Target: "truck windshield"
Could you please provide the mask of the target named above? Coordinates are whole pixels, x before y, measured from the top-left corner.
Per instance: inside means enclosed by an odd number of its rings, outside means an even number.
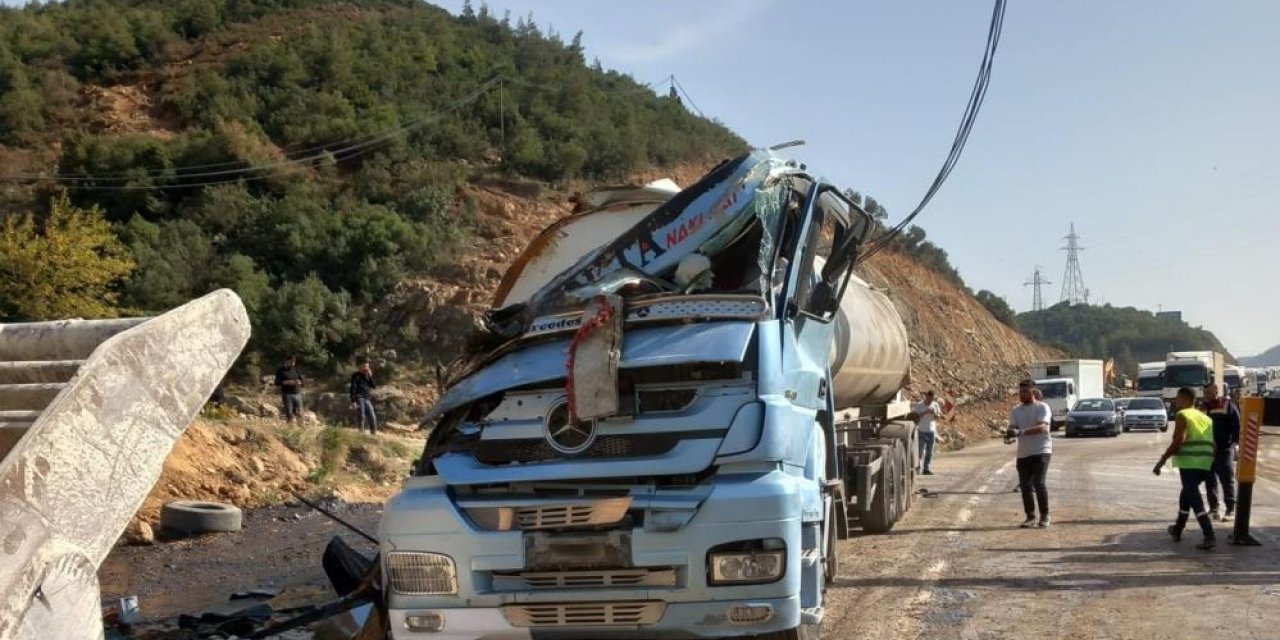
[[[1241,379],[1239,375],[1229,374],[1224,377],[1224,381],[1227,386],[1231,388],[1236,388],[1240,387],[1241,383]]]
[[[1200,364],[1189,364],[1187,365],[1173,365],[1166,367],[1164,387],[1202,387],[1210,382],[1207,366]]]
[[[1149,391],[1162,389],[1163,384],[1161,375],[1150,375],[1152,376],[1139,377],[1137,381],[1137,389],[1141,391]]]
[[[1065,398],[1067,395],[1067,384],[1064,382],[1039,383],[1037,386],[1041,391],[1045,398]]]

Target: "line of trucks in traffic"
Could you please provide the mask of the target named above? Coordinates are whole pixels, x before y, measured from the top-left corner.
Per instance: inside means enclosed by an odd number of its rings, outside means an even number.
[[[1176,351],[1167,353],[1165,361],[1141,363],[1134,387],[1134,396],[1161,398],[1169,415],[1173,415],[1173,400],[1179,388],[1190,387],[1200,396],[1205,385],[1215,383],[1227,393],[1239,389],[1244,396],[1265,395],[1280,389],[1280,367],[1254,368],[1226,365],[1224,353],[1211,351]],[[1064,425],[1067,415],[1080,399],[1105,397],[1104,361],[1100,360],[1059,360],[1031,364],[1031,375],[1052,411],[1052,427],[1055,431]]]

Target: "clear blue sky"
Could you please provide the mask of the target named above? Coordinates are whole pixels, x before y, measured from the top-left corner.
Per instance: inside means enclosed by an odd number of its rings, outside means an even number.
[[[1273,258],[1280,240],[1280,81],[1280,2],[1176,0],[1051,2],[1010,0],[989,94],[959,166],[918,221],[950,256],[970,286],[994,290],[1021,311],[1031,307],[1031,290],[1023,285],[1039,263],[1053,283],[1045,292],[1046,302],[1058,301],[1065,262],[1062,237],[1073,221],[1084,245],[1081,269],[1094,301],[1150,309],[1181,310],[1188,321],[1214,331],[1235,355],[1252,355],[1280,342],[1280,271]],[[569,37],[581,28],[588,57],[647,82],[674,74],[701,109],[760,146],[803,137],[808,145],[787,151],[822,173],[879,199],[895,222],[910,211],[941,163],[971,88],[990,19],[991,2],[755,0],[658,1],[621,3],[586,0],[493,0],[491,11],[527,15]],[[457,13],[463,0],[447,0],[443,5]]]
[[[1073,221],[1087,250],[1082,257],[1083,274],[1094,301],[1150,309],[1182,310],[1187,321],[1213,330],[1236,355],[1252,355],[1280,342],[1280,275],[1272,257],[1280,240],[1280,82],[1279,1],[1253,0],[1213,3],[1196,0],[1135,0],[1131,2],[1010,0],[990,91],[959,167],[918,221],[943,248],[973,289],[992,289],[1021,311],[1031,306],[1031,290],[1023,285],[1038,263],[1053,283],[1044,293],[1048,303],[1058,300],[1065,261],[1062,238]],[[674,73],[701,109],[760,146],[803,137],[809,144],[788,151],[822,173],[880,200],[896,222],[912,208],[941,163],[972,85],[990,14],[990,2],[758,0],[599,2],[595,0],[492,0],[494,14],[529,15],[567,37],[582,29],[588,56],[647,83]],[[456,13],[463,0],[440,2]]]

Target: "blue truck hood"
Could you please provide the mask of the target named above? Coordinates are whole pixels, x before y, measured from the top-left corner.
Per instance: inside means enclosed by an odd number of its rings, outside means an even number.
[[[754,331],[754,321],[720,321],[684,325],[649,327],[625,331],[619,367],[623,369],[708,362],[742,362],[746,357]],[[475,372],[449,389],[423,419],[422,424],[429,424],[448,412],[489,395],[508,389],[555,380],[565,376],[570,338],[535,344],[507,354]]]

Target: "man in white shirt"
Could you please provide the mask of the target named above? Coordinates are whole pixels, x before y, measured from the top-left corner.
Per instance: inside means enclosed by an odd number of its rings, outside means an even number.
[[[923,475],[932,475],[931,464],[936,444],[936,418],[943,413],[939,403],[935,401],[935,395],[933,391],[926,391],[923,401],[913,406],[912,410],[918,417],[918,425],[920,469]]]
[[[1021,526],[1027,528],[1036,526],[1043,528],[1050,526],[1048,495],[1045,481],[1051,455],[1052,444],[1049,429],[1052,413],[1047,404],[1037,401],[1033,395],[1034,383],[1030,380],[1023,380],[1018,387],[1020,404],[1013,408],[1010,415],[1009,435],[1017,438],[1017,469],[1026,519]],[[1039,507],[1039,519],[1035,518],[1037,502]]]

